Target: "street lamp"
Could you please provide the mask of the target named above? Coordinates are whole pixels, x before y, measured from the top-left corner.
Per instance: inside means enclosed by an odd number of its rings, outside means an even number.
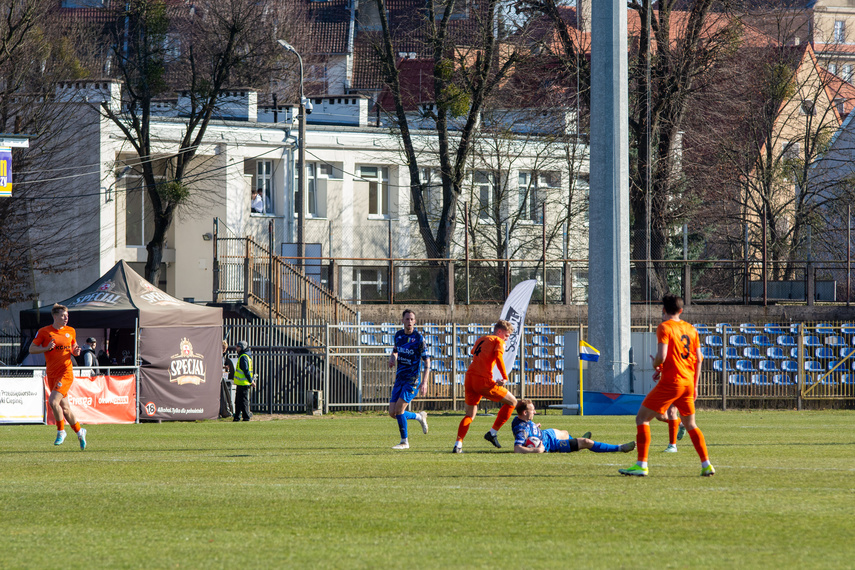
[[[302,267],[304,263],[305,251],[304,231],[305,225],[305,195],[306,185],[305,170],[306,113],[311,111],[311,103],[306,100],[304,93],[304,79],[302,58],[296,49],[286,41],[279,39],[278,43],[287,51],[295,54],[298,58],[300,69],[300,93],[299,116],[298,187],[295,198],[297,205],[297,213],[298,217],[297,234],[298,266]]]

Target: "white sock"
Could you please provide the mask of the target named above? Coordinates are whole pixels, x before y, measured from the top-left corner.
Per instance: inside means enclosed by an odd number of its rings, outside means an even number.
[[[648,466],[648,462],[646,461],[637,461],[637,465],[642,468],[647,468]]]
[[[454,447],[458,448],[462,448],[462,441],[456,441]]]
[[[702,462],[702,468],[705,468],[709,466],[710,465],[710,461],[708,460]]]
[[[403,438],[402,440],[401,438],[400,444],[406,444],[408,443],[408,439],[407,438]]]
[[[496,436],[498,431],[492,428],[488,431],[490,431],[491,435]]]

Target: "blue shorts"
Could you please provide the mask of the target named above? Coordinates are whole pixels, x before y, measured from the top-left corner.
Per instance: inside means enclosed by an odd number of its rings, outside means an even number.
[[[411,377],[413,378],[396,379],[389,402],[391,403],[395,402],[400,398],[409,404],[415,397],[418,392],[420,385],[420,377]]]
[[[559,446],[560,440],[557,438],[553,429],[542,430],[542,442],[544,446],[546,452],[555,452],[559,450]]]

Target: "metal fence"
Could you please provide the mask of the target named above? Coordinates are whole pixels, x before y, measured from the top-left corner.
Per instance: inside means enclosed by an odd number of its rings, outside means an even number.
[[[699,401],[715,407],[752,407],[762,400],[799,408],[805,401],[855,401],[855,323],[741,324],[697,324],[705,357],[699,388]],[[313,336],[330,341],[321,346],[300,344],[299,337],[305,334],[298,325],[249,324],[243,321],[230,321],[226,324],[230,342],[245,338],[251,346],[260,383],[251,400],[253,410],[269,413],[306,412],[306,391],[323,391],[324,411],[385,409],[395,376],[387,364],[397,323],[358,322],[313,327]],[[587,327],[580,325],[536,325],[525,326],[518,359],[509,374],[509,388],[516,397],[532,399],[542,406],[563,402],[565,356],[577,359],[577,347],[564,347],[564,332],[574,330],[587,337]],[[470,361],[470,351],[478,337],[489,332],[489,324],[425,324],[418,326],[429,346],[431,370],[426,397],[414,400],[414,409],[458,410],[463,408],[463,380]],[[632,326],[634,332],[655,332],[655,325]]]

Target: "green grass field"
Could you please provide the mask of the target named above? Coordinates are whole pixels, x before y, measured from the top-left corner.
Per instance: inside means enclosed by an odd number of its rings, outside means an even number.
[[[458,567],[509,568],[628,568],[647,566],[693,568],[752,567],[852,567],[855,562],[855,413],[848,411],[804,412],[699,412],[698,420],[705,433],[717,476],[701,479],[698,459],[687,436],[676,454],[661,454],[668,438],[665,423],[654,424],[649,478],[620,477],[616,469],[633,464],[635,453],[596,454],[588,452],[526,456],[512,454],[509,424],[499,434],[506,447],[497,451],[481,438],[493,418],[477,417],[461,455],[450,454],[460,414],[432,414],[428,436],[410,422],[411,449],[400,453],[389,448],[398,442],[395,421],[379,414],[276,418],[271,421],[174,423],[89,427],[89,449],[81,453],[72,431],[63,447],[54,447],[52,426],[0,426],[0,568],[244,568],[248,567],[425,568]],[[590,429],[597,440],[618,444],[635,438],[632,417],[579,417],[550,415],[538,417],[545,427],[567,428],[574,435]]]

